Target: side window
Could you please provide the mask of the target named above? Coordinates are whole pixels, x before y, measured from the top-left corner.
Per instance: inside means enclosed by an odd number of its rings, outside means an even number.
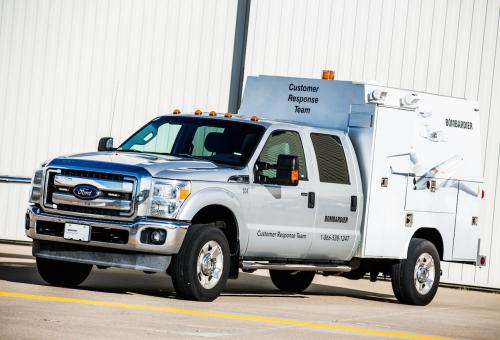
[[[269,137],[265,144],[257,161],[271,165],[276,165],[280,154],[297,156],[299,163],[299,176],[301,181],[307,179],[307,170],[303,146],[299,134],[293,131],[278,130],[280,131],[274,131]],[[276,169],[266,169],[268,170],[263,170],[261,174],[271,180],[277,178]]]
[[[340,138],[337,136],[314,133],[310,135],[316,155],[319,172],[320,182],[344,184],[350,184],[348,167],[343,147]]]

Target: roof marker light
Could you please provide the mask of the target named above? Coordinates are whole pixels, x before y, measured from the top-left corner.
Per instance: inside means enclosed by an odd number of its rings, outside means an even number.
[[[259,117],[258,117],[254,115],[255,116],[253,116],[249,119],[252,121],[256,121],[254,122],[259,121]]]
[[[217,113],[214,111],[210,111],[209,114],[209,116],[213,116],[211,117],[216,116],[217,116]]]
[[[174,109],[172,113],[175,114],[180,114],[181,112],[181,110],[177,108],[175,109]]]
[[[325,80],[334,80],[335,78],[335,72],[332,70],[323,70],[322,73],[322,79]]]
[[[200,116],[202,115],[202,111],[200,109],[196,109],[194,112],[195,115]]]
[[[232,118],[233,114],[229,112],[228,112],[224,114],[224,117],[228,118]]]

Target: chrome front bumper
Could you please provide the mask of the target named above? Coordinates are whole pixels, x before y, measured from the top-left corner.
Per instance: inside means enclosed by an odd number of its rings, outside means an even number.
[[[67,244],[73,244],[81,246],[87,246],[109,248],[127,251],[134,251],[144,253],[171,255],[175,254],[179,251],[189,226],[188,222],[180,222],[153,220],[145,218],[138,218],[132,222],[128,222],[92,219],[44,213],[39,207],[33,206],[29,206],[27,211],[26,222],[26,236],[35,240],[60,242]],[[42,234],[37,233],[36,228],[37,221],[44,221],[58,223],[65,223],[84,224],[93,227],[127,230],[129,235],[127,244],[121,244],[109,242],[92,241],[86,242],[67,240],[62,237]],[[166,231],[166,238],[165,243],[161,245],[157,245],[142,243],[140,239],[141,233],[146,228],[162,229]]]

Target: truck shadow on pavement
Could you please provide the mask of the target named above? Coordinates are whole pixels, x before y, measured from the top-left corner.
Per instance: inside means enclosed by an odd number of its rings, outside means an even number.
[[[253,297],[264,298],[268,297],[277,298],[285,298],[306,299],[310,296],[328,296],[345,297],[389,303],[397,303],[392,295],[376,293],[367,291],[317,284],[313,284],[304,292],[300,294],[281,292],[274,287],[269,277],[244,273],[240,273],[238,280],[230,280],[221,296],[240,297],[244,298]],[[165,274],[160,273],[154,274],[147,274],[130,270],[114,269],[99,270],[95,267],[88,278],[80,287],[70,289],[120,294],[136,294],[166,298],[177,298],[170,278]],[[2,280],[15,283],[21,283],[47,286],[38,273],[34,261],[26,261],[29,259],[34,260],[32,256],[12,254],[2,254],[0,257],[14,260],[8,262],[0,260],[0,290],[7,289],[1,285]]]

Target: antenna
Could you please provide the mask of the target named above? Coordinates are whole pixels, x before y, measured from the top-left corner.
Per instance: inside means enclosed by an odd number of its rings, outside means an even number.
[[[117,96],[119,85],[119,81],[117,81],[116,84],[114,94],[113,102],[111,120],[110,118],[109,132],[108,136],[111,136],[114,122],[114,117],[116,109]]]

